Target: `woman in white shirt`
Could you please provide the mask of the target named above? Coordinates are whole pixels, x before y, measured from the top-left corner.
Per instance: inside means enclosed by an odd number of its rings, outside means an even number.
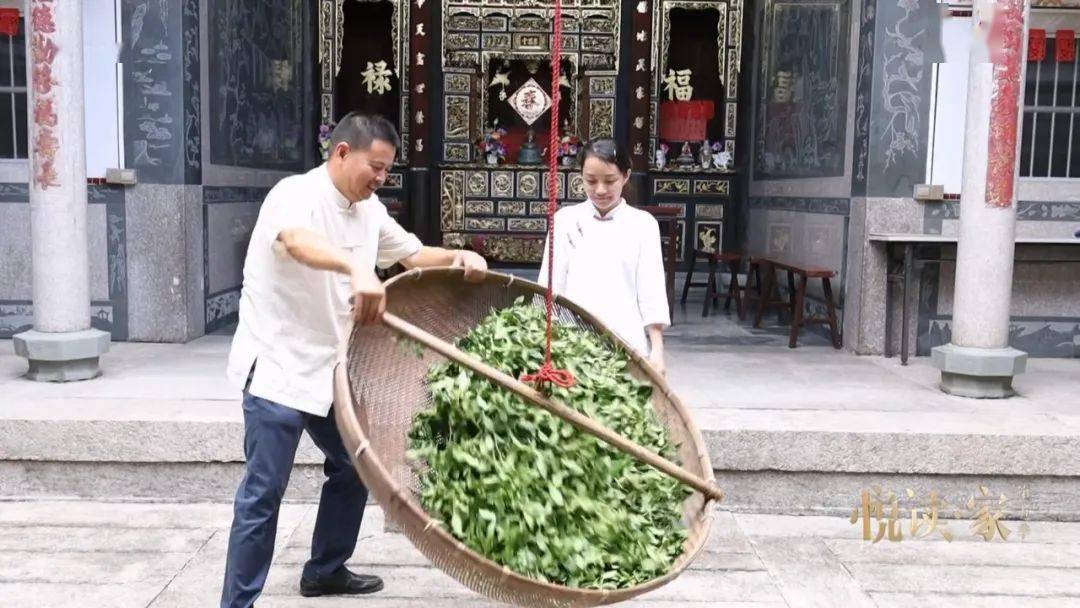
[[[670,324],[658,224],[648,212],[630,207],[622,196],[631,168],[628,152],[613,139],[596,139],[586,145],[581,153],[582,175],[588,200],[562,208],[555,215],[554,237],[555,243],[552,284],[554,292],[566,297],[584,308],[641,354],[661,373],[665,371],[662,330]],[[538,282],[546,286],[548,276],[547,242]]]

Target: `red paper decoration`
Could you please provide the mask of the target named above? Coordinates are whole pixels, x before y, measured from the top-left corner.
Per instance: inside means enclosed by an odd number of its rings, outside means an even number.
[[[1057,62],[1073,62],[1075,59],[1075,30],[1060,29],[1056,31],[1055,48],[1055,57]]]
[[[710,100],[693,100],[689,101],[665,101],[660,104],[659,113],[659,122],[660,138],[669,141],[702,141],[706,136],[706,128],[708,121],[714,117],[714,102]]]
[[[1043,61],[1046,56],[1046,31],[1043,29],[1029,29],[1028,54],[1028,61]]]
[[[2,8],[0,11],[0,34],[5,34],[8,36],[13,36],[17,35],[19,28],[19,10],[12,8]]]

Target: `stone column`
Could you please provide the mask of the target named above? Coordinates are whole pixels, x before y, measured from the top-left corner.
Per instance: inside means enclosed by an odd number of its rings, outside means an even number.
[[[27,28],[27,64],[29,88],[29,144],[31,176],[30,190],[34,329],[14,336],[15,353],[29,360],[28,378],[44,381],[67,381],[91,378],[100,374],[98,359],[109,347],[110,334],[90,328],[90,308],[87,221],[87,187],[85,157],[83,70],[82,0],[32,0],[28,3]]]
[[[932,350],[932,361],[941,371],[941,388],[944,392],[968,397],[999,398],[1013,395],[1012,378],[1025,370],[1027,354],[1008,346],[1009,326],[1015,243],[1017,163],[1024,74],[1026,62],[1027,21],[1030,0],[976,0],[974,4],[972,54],[970,59],[963,174],[951,343]]]

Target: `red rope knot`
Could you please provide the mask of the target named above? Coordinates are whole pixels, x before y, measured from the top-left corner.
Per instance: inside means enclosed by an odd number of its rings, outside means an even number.
[[[548,361],[535,373],[522,376],[521,381],[528,383],[533,383],[537,385],[549,384],[553,384],[562,388],[569,388],[573,386],[576,381],[571,371],[556,369]]]
[[[548,155],[548,235],[547,260],[548,278],[545,293],[545,363],[536,373],[522,376],[522,382],[534,383],[538,387],[548,384],[553,384],[562,388],[569,388],[575,384],[574,376],[567,370],[555,369],[552,365],[551,345],[552,341],[554,244],[554,233],[555,215],[557,208],[557,151],[559,144],[559,132],[558,111],[561,95],[560,91],[562,14],[561,0],[555,0],[553,31],[554,36],[551,61],[551,90],[552,106],[549,114],[550,118]]]

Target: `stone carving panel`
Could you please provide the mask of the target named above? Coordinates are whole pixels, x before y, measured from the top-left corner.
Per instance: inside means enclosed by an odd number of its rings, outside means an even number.
[[[758,122],[756,134],[755,173],[762,178],[835,176],[843,174],[847,78],[849,59],[847,55],[847,4],[839,0],[809,3],[796,0],[766,0],[765,21],[758,104]]]
[[[726,180],[695,180],[694,185],[694,194],[709,194],[725,196],[730,196],[730,182]]]
[[[470,98],[466,96],[454,95],[446,95],[446,109],[444,129],[445,134],[448,139],[468,138],[469,132]]]
[[[521,198],[530,198],[532,199],[539,198],[541,192],[538,174],[534,172],[519,172],[517,175],[517,196]]]
[[[545,232],[547,229],[547,220],[540,218],[514,218],[508,220],[507,229],[513,232]]]
[[[494,203],[488,200],[480,201],[475,201],[471,200],[466,202],[466,215],[494,215]]]
[[[491,181],[491,195],[494,197],[514,197],[514,175],[512,171],[493,171]]]
[[[526,201],[500,201],[498,204],[498,215],[503,216],[513,215],[514,216],[522,216],[526,215]]]
[[[484,171],[470,171],[467,176],[466,189],[466,195],[470,197],[486,197],[489,195],[488,180],[488,173]]]
[[[720,222],[697,222],[695,230],[696,239],[694,247],[698,250],[714,253],[718,252],[722,250],[723,224]]]
[[[723,219],[724,215],[724,206],[721,204],[697,204],[695,207],[695,217],[698,219]]]
[[[614,133],[614,99],[589,99],[589,137],[594,139],[601,137],[613,137]]]
[[[446,73],[444,76],[444,87],[446,93],[466,94],[470,93],[470,78],[468,74],[458,73]]]
[[[655,179],[653,186],[653,194],[690,194],[690,187],[691,181],[688,179]]]
[[[444,146],[444,159],[449,162],[468,162],[470,159],[470,153],[471,149],[470,144],[464,143],[446,143]]]
[[[465,229],[469,231],[482,232],[504,232],[506,228],[505,220],[501,218],[466,218],[465,223]]]
[[[228,2],[209,3],[209,69],[210,161],[216,164],[280,170],[298,170],[303,168],[304,124],[303,50],[305,42],[304,10],[302,0],[267,0],[240,11]]]
[[[443,231],[461,230],[464,226],[465,206],[464,202],[465,194],[465,171],[444,171],[441,176],[440,201],[440,213],[441,227]]]
[[[614,96],[616,84],[614,77],[592,77],[589,82],[589,96]]]
[[[570,175],[569,180],[569,198],[576,200],[586,198],[586,193],[583,178],[580,173],[575,172]]]

